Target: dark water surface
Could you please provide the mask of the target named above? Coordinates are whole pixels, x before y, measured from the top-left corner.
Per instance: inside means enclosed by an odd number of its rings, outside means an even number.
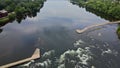
[[[31,66],[37,68],[37,67],[46,68],[96,68],[119,68],[120,66],[120,58],[119,60],[120,54],[120,41],[117,36],[116,31],[117,26],[116,24],[112,25],[108,25],[96,28],[93,30],[88,31],[82,34],[78,34],[74,31],[77,29],[83,28],[90,25],[99,23],[108,22],[108,20],[103,19],[87,11],[83,8],[80,8],[76,5],[74,5],[67,0],[47,0],[44,4],[43,8],[39,12],[36,17],[30,18],[28,17],[20,23],[16,21],[9,23],[2,27],[1,26],[2,31],[0,34],[0,65],[21,59],[23,58],[30,57],[34,51],[36,47],[40,48],[42,57],[33,63],[26,67],[30,68],[29,67]],[[23,68],[27,65],[22,65]]]

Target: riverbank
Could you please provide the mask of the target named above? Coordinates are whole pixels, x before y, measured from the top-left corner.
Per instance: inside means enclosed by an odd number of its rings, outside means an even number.
[[[36,47],[40,48],[41,52],[41,56],[40,59],[35,60],[35,62],[29,62],[25,64],[15,67],[13,68],[46,68],[74,68],[101,68],[119,68],[120,66],[120,58],[119,60],[120,54],[119,55],[120,49],[120,42],[115,32],[116,30],[116,25],[108,25],[106,29],[106,27],[102,29],[98,29],[95,31],[88,33],[87,32],[79,35],[73,30],[77,28],[82,28],[87,25],[93,24],[97,24],[98,22],[102,22],[109,21],[102,18],[87,11],[83,8],[79,8],[78,6],[72,4],[67,0],[48,0],[44,3],[44,7],[38,12],[36,17],[32,18],[28,18],[28,17],[19,23],[16,22],[18,21],[12,21],[14,22],[8,24],[1,28],[3,29],[2,33],[0,33],[0,44],[1,42],[0,49],[0,56],[1,54],[0,62],[1,66],[4,63],[21,59],[28,57],[32,56],[31,55],[34,51]]]
[[[92,13],[98,15],[96,16],[100,16],[100,17],[110,21],[113,21],[120,20],[120,12],[119,14],[120,10],[120,1],[113,0],[115,1],[111,0],[70,0],[70,2],[79,6],[79,7],[83,7],[84,8],[88,11]],[[81,33],[87,30],[86,28],[90,27],[92,26],[87,26],[89,27],[85,27],[85,28],[81,30],[77,29],[76,31],[77,33]],[[120,35],[120,26],[118,26],[118,28],[116,32],[118,35],[119,37]]]
[[[1,18],[0,19],[0,24],[5,22],[9,21],[8,15],[7,17]]]
[[[6,23],[12,21],[10,20],[15,20],[15,17],[17,22],[18,20],[19,24],[23,18],[24,20],[27,16],[31,17],[35,17],[37,15],[37,11],[38,13],[43,6],[43,3],[47,0],[28,0],[30,1],[26,0],[16,1],[12,1],[8,0],[10,1],[4,0],[2,4],[2,1],[0,1],[1,6],[0,4],[0,10],[4,10],[3,9],[7,11],[9,13],[8,16],[1,18],[0,19],[0,24]]]
[[[74,4],[76,4],[80,6],[81,7],[87,8],[88,10],[88,8],[100,13],[103,14],[110,16],[113,18],[117,19],[118,21],[120,18],[120,12],[119,14],[120,10],[120,5],[119,1],[114,1],[116,0],[112,1],[114,0],[109,1],[111,0],[75,0],[77,1],[73,0],[69,0]]]
[[[14,12],[12,12],[8,14],[8,16],[1,18],[0,19],[0,24],[4,24],[15,19],[16,15],[16,13]]]

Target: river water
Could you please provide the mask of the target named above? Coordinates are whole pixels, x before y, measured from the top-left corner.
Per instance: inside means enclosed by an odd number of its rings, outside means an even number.
[[[82,34],[78,34],[74,31],[77,29],[81,29],[85,27],[94,24],[96,24],[110,21],[106,20],[88,11],[87,12],[85,8],[80,8],[79,6],[75,5],[74,5],[67,0],[47,0],[44,4],[43,8],[40,9],[40,12],[38,12],[36,17],[28,17],[19,23],[16,21],[11,22],[13,23],[9,23],[1,27],[2,31],[0,34],[0,65],[19,60],[25,58],[30,57],[36,48],[40,48],[41,54],[41,58],[33,62],[30,62],[16,67],[26,67],[31,68],[29,67],[38,68],[88,68],[119,68],[120,66],[120,58],[119,60],[120,54],[120,41],[116,33],[117,25],[118,24],[108,25],[107,25],[95,28],[91,30],[89,30]]]

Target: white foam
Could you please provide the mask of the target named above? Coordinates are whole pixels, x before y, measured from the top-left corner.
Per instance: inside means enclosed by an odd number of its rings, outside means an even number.
[[[55,52],[54,50],[50,50],[50,51],[44,53],[42,57],[43,58],[47,58],[52,56]]]
[[[88,61],[93,58],[92,57],[91,54],[92,56],[92,54],[89,49],[91,48],[87,47],[85,49],[79,48],[76,50],[69,50],[65,52],[60,56],[59,63],[62,63],[63,64],[67,58],[68,59],[71,61],[69,62],[75,63],[75,62],[79,63],[86,65],[88,65]],[[79,62],[77,62],[78,60],[75,60],[67,57],[67,56],[65,55],[69,54],[69,57],[78,58],[79,58],[79,60]]]
[[[59,68],[65,68],[65,64],[62,64],[57,67]]]
[[[48,59],[42,62],[36,63],[35,64],[36,66],[41,67],[50,67],[52,63],[50,62],[52,61]]]
[[[108,48],[107,50],[103,51],[101,55],[108,54],[112,54],[116,56],[118,55],[118,52],[114,50],[112,50]]]
[[[76,41],[74,44],[75,47],[79,46],[85,43],[85,42],[80,39],[81,40]]]

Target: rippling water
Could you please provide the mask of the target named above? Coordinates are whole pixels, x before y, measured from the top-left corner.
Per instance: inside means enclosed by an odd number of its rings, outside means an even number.
[[[0,62],[1,66],[2,64],[10,62],[14,60],[15,61],[26,57],[30,57],[36,48],[40,48],[41,52],[41,58],[37,60],[35,60],[19,66],[16,67],[20,68],[22,67],[35,68],[119,68],[120,66],[120,58],[119,60],[120,54],[120,42],[116,34],[116,31],[117,25],[108,25],[96,28],[92,30],[86,32],[82,34],[78,34],[74,31],[77,29],[83,28],[90,25],[105,22],[109,21],[104,19],[103,19],[97,16],[96,15],[86,11],[84,8],[80,8],[76,5],[74,5],[67,0],[47,0],[44,4],[43,8],[39,12],[36,17],[30,18],[28,17],[20,23],[20,24],[15,21],[11,23],[6,24],[5,26],[1,27],[3,30],[0,34]]]

